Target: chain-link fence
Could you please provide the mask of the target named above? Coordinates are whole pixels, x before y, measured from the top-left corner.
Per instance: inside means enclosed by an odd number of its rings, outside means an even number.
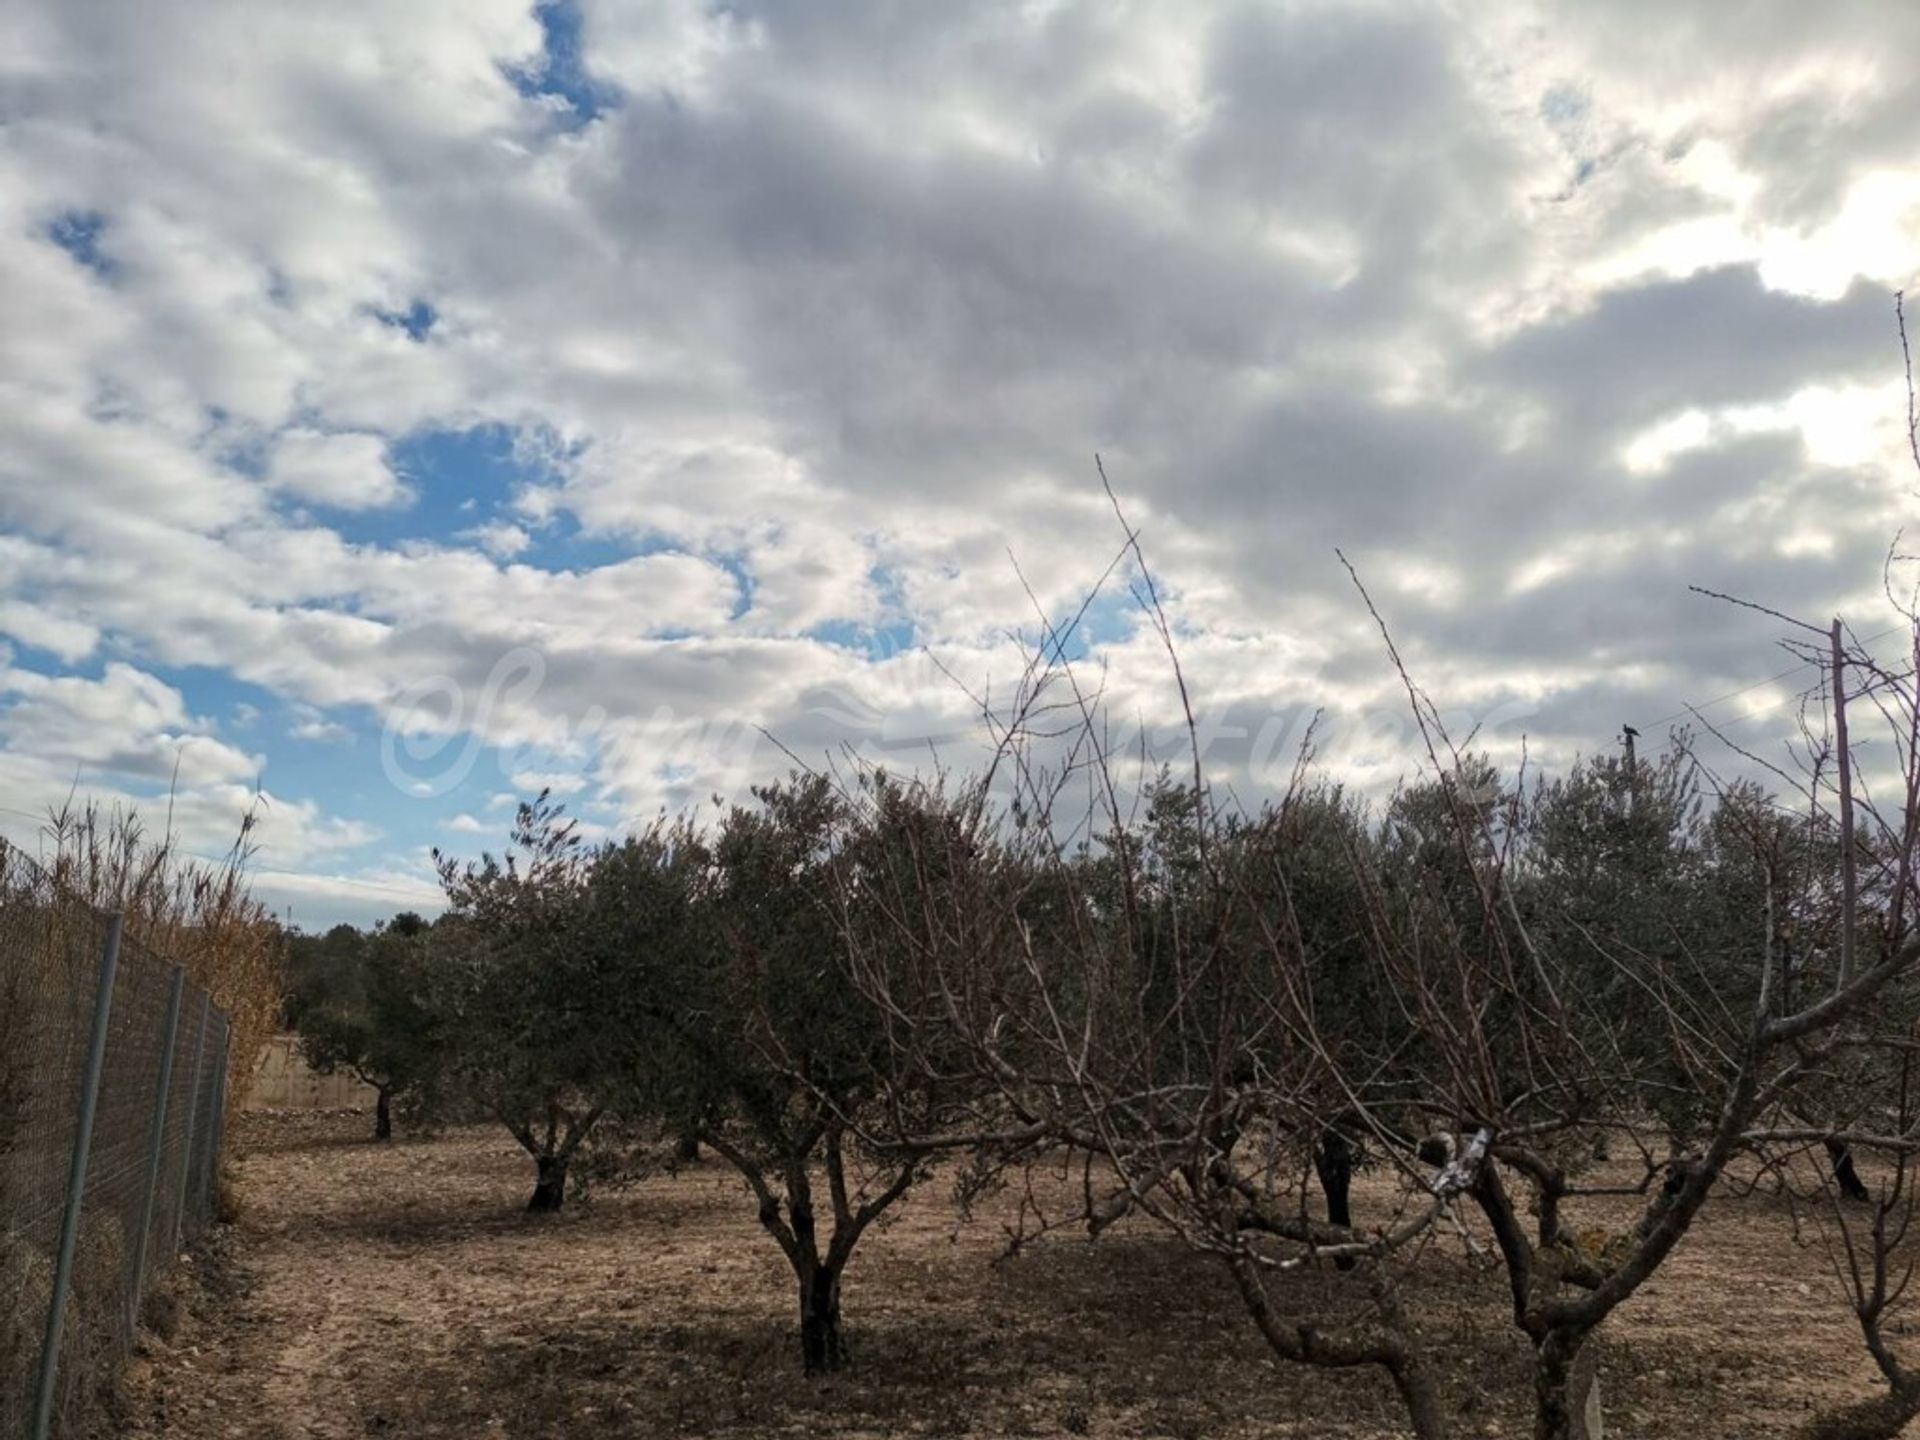
[[[108,1402],[149,1286],[212,1214],[224,1109],[228,1020],[178,966],[124,936],[119,917],[104,915],[62,891],[18,852],[0,847],[0,1440],[82,1434]]]

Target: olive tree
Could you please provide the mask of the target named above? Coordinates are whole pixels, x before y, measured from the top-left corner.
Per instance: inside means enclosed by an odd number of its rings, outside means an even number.
[[[428,1109],[442,1069],[442,1036],[430,995],[425,920],[408,911],[366,934],[347,926],[335,927],[324,937],[317,964],[305,965],[289,1003],[305,1061],[319,1073],[347,1072],[376,1090],[375,1140],[392,1139],[393,1111],[396,1101],[421,1110]]]
[[[449,908],[433,929],[433,998],[443,1026],[448,1083],[503,1124],[532,1158],[537,1176],[527,1209],[547,1213],[563,1208],[572,1159],[628,1083],[633,1055],[645,1039],[629,1011],[629,970],[592,898],[592,857],[573,822],[545,792],[518,810],[508,853],[464,864],[441,856],[438,865]]]
[[[672,944],[658,944],[659,929],[629,906],[628,951],[647,951],[645,1000],[656,1068],[646,1088],[648,1104],[682,1136],[700,1140],[741,1174],[755,1200],[759,1223],[791,1265],[797,1290],[801,1361],[808,1374],[837,1371],[849,1357],[841,1323],[843,1274],[859,1240],[908,1190],[926,1169],[925,1147],[879,1143],[875,1132],[921,1131],[937,1102],[934,1086],[904,1087],[892,1072],[882,1017],[852,981],[843,959],[845,903],[863,892],[862,868],[878,863],[885,838],[851,836],[846,804],[825,776],[801,776],[754,791],[755,804],[733,808],[700,847],[704,861],[696,908],[676,919]],[[596,880],[611,895],[625,886],[626,860],[617,848],[599,857]],[[916,1119],[910,1127],[896,1124],[905,1109]]]

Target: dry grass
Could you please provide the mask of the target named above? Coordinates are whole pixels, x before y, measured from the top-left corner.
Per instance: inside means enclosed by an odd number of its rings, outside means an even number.
[[[1119,1232],[1094,1245],[1064,1237],[1004,1262],[998,1216],[959,1225],[938,1180],[862,1246],[848,1277],[847,1307],[857,1369],[825,1383],[798,1380],[789,1273],[756,1227],[742,1185],[717,1161],[615,1193],[553,1220],[520,1214],[530,1176],[512,1140],[481,1130],[382,1149],[365,1144],[363,1116],[300,1119],[247,1117],[240,1179],[247,1203],[226,1247],[173,1345],[151,1339],[130,1390],[130,1434],[192,1440],[220,1437],[533,1437],[1006,1435],[1374,1437],[1404,1433],[1392,1391],[1375,1372],[1326,1373],[1275,1363],[1254,1336],[1217,1265],[1146,1229]],[[1612,1434],[1635,1437],[1783,1436],[1818,1404],[1873,1393],[1873,1381],[1819,1248],[1799,1243],[1774,1201],[1717,1204],[1662,1273],[1607,1326],[1600,1360]],[[1463,1436],[1527,1435],[1525,1354],[1504,1317],[1502,1276],[1438,1249],[1425,1256],[1409,1297],[1422,1317]],[[1337,1275],[1302,1275],[1287,1293],[1298,1304],[1347,1283]],[[1386,1199],[1372,1177],[1360,1203]]]
[[[278,1027],[284,995],[283,934],[269,909],[252,896],[248,871],[256,814],[236,816],[236,837],[226,857],[210,862],[185,853],[174,834],[151,832],[136,811],[73,803],[48,815],[39,862],[59,893],[77,898],[97,909],[123,913],[126,938],[157,956],[178,963],[228,1017],[233,1029],[228,1068],[231,1092],[242,1094],[265,1042]]]
[[[122,913],[129,959],[121,995],[162,997],[175,959],[233,1019],[232,1073],[244,1077],[280,1006],[280,928],[247,891],[247,819],[227,860],[209,864],[182,853],[171,836],[151,837],[134,813],[88,806],[69,807],[48,817],[37,860],[0,841],[0,1218],[0,1430],[24,1423],[47,1320],[72,1104],[91,1018],[102,925],[97,910]],[[114,1389],[127,1336],[128,1220],[137,1212],[138,1171],[114,1153],[144,1143],[151,1081],[115,1081],[121,1044],[158,1056],[160,1008],[123,1010],[119,1002],[113,1015],[108,1076],[65,1326],[55,1403],[56,1433],[115,1432]]]

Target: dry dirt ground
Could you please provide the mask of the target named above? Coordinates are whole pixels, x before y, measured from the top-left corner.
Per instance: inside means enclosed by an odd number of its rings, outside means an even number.
[[[958,1221],[946,1177],[937,1177],[864,1241],[847,1277],[846,1306],[855,1370],[823,1383],[798,1379],[791,1279],[736,1176],[717,1159],[590,1198],[557,1218],[521,1214],[531,1168],[509,1138],[482,1129],[378,1148],[364,1141],[365,1117],[248,1118],[240,1140],[238,1217],[195,1256],[183,1288],[185,1314],[169,1340],[147,1336],[127,1378],[126,1434],[175,1440],[347,1440],[351,1437],[768,1436],[1008,1435],[1366,1437],[1404,1434],[1393,1392],[1377,1371],[1327,1372],[1276,1363],[1258,1340],[1217,1264],[1144,1227],[1089,1243],[1064,1234],[1004,1259],[1004,1210]],[[1821,1244],[1771,1198],[1716,1204],[1666,1267],[1604,1330],[1600,1360],[1610,1436],[1784,1436],[1815,1407],[1875,1388]],[[1501,1274],[1472,1264],[1454,1245],[1427,1253],[1408,1296],[1426,1331],[1462,1436],[1527,1435],[1525,1352],[1505,1319]],[[1282,1282],[1283,1305],[1349,1280],[1311,1273]]]

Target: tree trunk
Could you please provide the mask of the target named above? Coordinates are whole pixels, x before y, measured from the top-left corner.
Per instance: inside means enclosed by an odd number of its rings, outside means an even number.
[[[1830,1138],[1824,1143],[1837,1185],[1843,1197],[1855,1201],[1870,1201],[1873,1195],[1858,1174],[1850,1148],[1844,1141]]]
[[[1406,1407],[1416,1440],[1425,1440],[1427,1436],[1443,1440],[1449,1433],[1442,1404],[1437,1390],[1423,1367],[1410,1362],[1390,1368],[1390,1373]]]
[[[392,1139],[393,1133],[391,1109],[391,1086],[384,1085],[377,1087],[375,1127],[375,1141],[388,1141]]]
[[[1538,1347],[1535,1368],[1536,1413],[1535,1440],[1604,1440],[1596,1359],[1583,1334],[1561,1330],[1550,1331]]]
[[[1345,1135],[1336,1130],[1330,1129],[1323,1132],[1314,1154],[1315,1169],[1325,1196],[1329,1223],[1343,1228],[1351,1226],[1350,1193],[1352,1170],[1352,1147]],[[1351,1269],[1354,1262],[1350,1257],[1343,1257],[1335,1262],[1341,1270]]]
[[[799,1296],[803,1366],[808,1375],[828,1374],[842,1369],[847,1359],[840,1324],[840,1286],[838,1273],[825,1265],[816,1265],[801,1274]]]
[[[677,1163],[696,1163],[700,1158],[700,1144],[698,1134],[691,1131],[680,1133],[675,1145],[674,1158]]]
[[[1819,1412],[1794,1433],[1798,1440],[1896,1440],[1920,1410],[1920,1385],[1899,1385],[1872,1399]]]
[[[566,1193],[567,1163],[556,1156],[540,1156],[536,1158],[537,1170],[537,1182],[527,1207],[529,1213],[553,1213],[562,1210]]]
[[[1597,1365],[1597,1352],[1590,1342],[1582,1345],[1573,1363],[1570,1385],[1570,1399],[1573,1417],[1573,1440],[1604,1440],[1604,1425],[1600,1383]]]
[[[1377,1365],[1387,1369],[1406,1406],[1416,1440],[1447,1440],[1449,1430],[1442,1404],[1388,1276],[1377,1261],[1368,1265],[1367,1279],[1380,1315],[1378,1322],[1364,1321],[1326,1329],[1277,1317],[1253,1260],[1245,1252],[1226,1259],[1253,1322],[1276,1355],[1289,1362],[1335,1368]]]

